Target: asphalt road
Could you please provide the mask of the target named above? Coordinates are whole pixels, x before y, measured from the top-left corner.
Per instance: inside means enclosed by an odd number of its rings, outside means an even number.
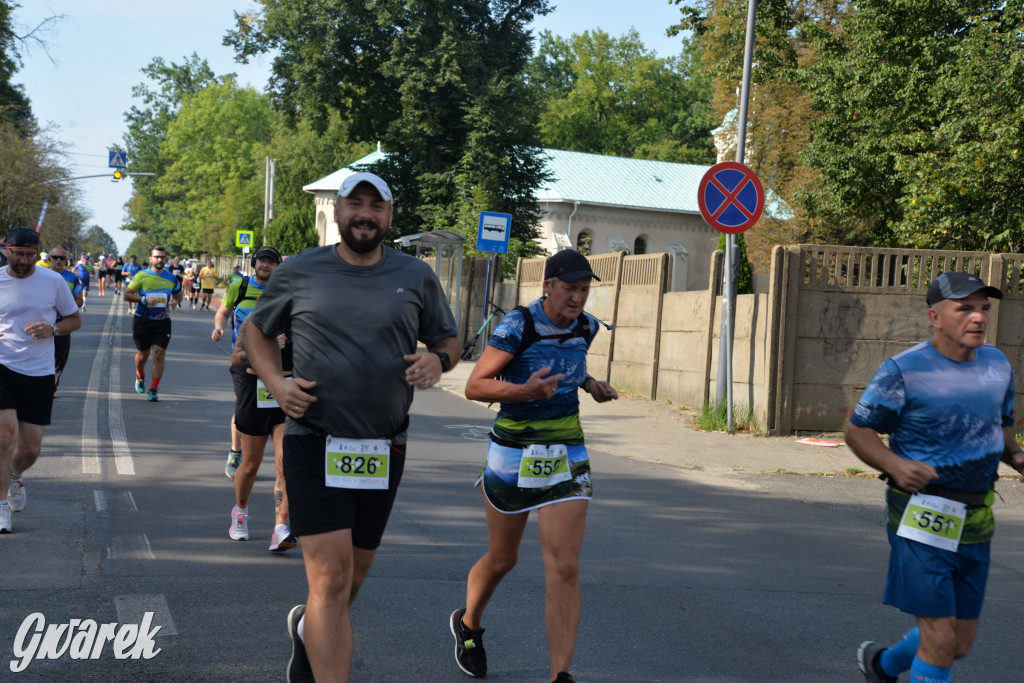
[[[73,335],[72,352],[38,464],[26,474],[28,505],[14,516],[14,533],[0,539],[0,681],[281,681],[290,650],[284,616],[306,593],[299,549],[275,556],[266,550],[272,525],[272,471],[268,456],[253,494],[250,542],[233,542],[227,535],[234,488],[223,472],[233,398],[228,370],[228,342],[210,343],[213,313],[178,310],[158,404],[134,393],[130,321],[120,300],[92,296],[82,329]],[[594,449],[595,493],[582,555],[584,611],[573,672],[579,681],[859,681],[853,654],[865,638],[889,643],[909,627],[911,619],[879,603],[887,557],[878,484],[870,479],[740,474],[728,481],[660,463],[616,456]],[[494,412],[435,388],[420,394],[414,403],[408,463],[398,501],[374,567],[353,609],[356,643],[352,681],[464,681],[453,660],[448,614],[463,603],[466,572],[485,548],[486,533],[479,493],[472,486],[482,466],[486,430]],[[1024,500],[1012,486],[1001,503],[988,598],[975,651],[953,669],[958,681],[1015,681],[1024,678],[1019,636],[1021,575],[1024,570]],[[484,619],[491,680],[548,681],[543,614],[543,578],[534,523],[528,526],[518,568],[503,582]],[[22,673],[12,673],[20,627],[36,612],[54,625],[89,619],[102,623],[140,624],[144,612],[155,612],[155,657],[117,660],[109,643],[97,659],[33,660]]]

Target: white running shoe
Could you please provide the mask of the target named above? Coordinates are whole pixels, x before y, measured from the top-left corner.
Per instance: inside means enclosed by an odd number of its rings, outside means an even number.
[[[12,531],[12,512],[9,505],[0,505],[0,534],[11,533]]]
[[[273,532],[269,550],[272,552],[283,552],[293,548],[298,544],[297,539],[292,535],[288,526],[284,524],[277,524]]]
[[[249,515],[247,511],[242,512],[235,506],[232,510],[232,522],[229,528],[229,535],[232,540],[249,540],[248,523],[248,519]]]
[[[12,480],[9,487],[8,494],[8,502],[12,511],[21,511],[25,506],[27,497],[25,488],[24,481],[16,481]]]

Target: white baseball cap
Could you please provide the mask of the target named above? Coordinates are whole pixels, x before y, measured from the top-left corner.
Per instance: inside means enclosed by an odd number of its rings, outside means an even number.
[[[364,172],[360,172],[347,177],[342,183],[338,191],[338,196],[343,197],[348,197],[355,188],[360,184],[365,182],[371,184],[378,192],[383,200],[390,202],[394,201],[389,187],[383,179],[372,173]]]

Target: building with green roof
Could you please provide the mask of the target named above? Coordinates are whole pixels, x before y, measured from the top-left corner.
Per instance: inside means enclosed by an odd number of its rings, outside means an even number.
[[[710,166],[634,159],[552,149],[543,149],[553,180],[537,189],[537,198],[541,211],[539,244],[550,253],[566,248],[575,248],[586,254],[601,254],[624,250],[634,254],[667,252],[672,255],[671,289],[675,291],[707,288],[712,253],[717,246],[719,234],[702,219],[697,203],[698,185]],[[341,238],[333,219],[333,206],[338,187],[346,177],[356,172],[352,169],[380,160],[384,154],[379,147],[376,151],[303,188],[316,197],[316,223],[321,245],[337,242]],[[769,200],[766,214],[778,218],[788,218],[792,211],[768,190]]]

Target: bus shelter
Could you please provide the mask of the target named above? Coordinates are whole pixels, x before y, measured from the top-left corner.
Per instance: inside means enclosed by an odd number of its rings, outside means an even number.
[[[397,238],[395,242],[403,247],[416,247],[416,258],[427,260],[433,251],[435,272],[441,284],[446,297],[454,315],[458,330],[461,306],[462,276],[463,257],[462,246],[467,238],[448,230],[438,230],[430,232],[413,234]]]

